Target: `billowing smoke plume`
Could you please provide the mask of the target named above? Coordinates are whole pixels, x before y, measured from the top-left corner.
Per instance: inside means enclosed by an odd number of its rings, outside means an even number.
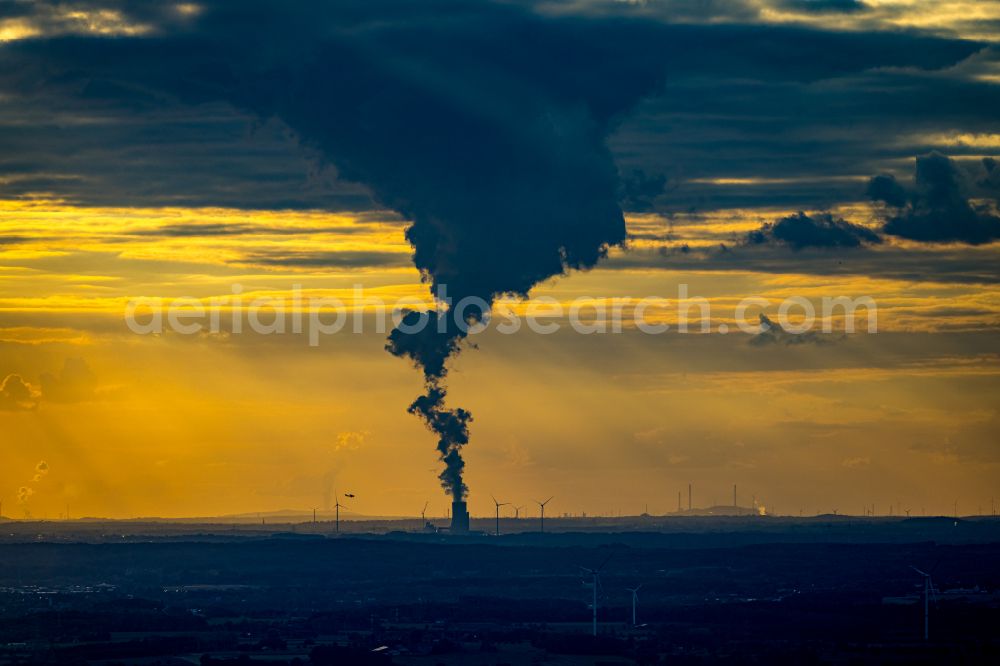
[[[418,397],[409,407],[408,411],[421,417],[425,423],[438,437],[437,449],[445,468],[439,476],[443,487],[456,500],[465,499],[468,489],[462,478],[465,464],[460,450],[469,440],[468,424],[472,419],[471,413],[461,408],[448,410],[444,406],[445,390],[442,384],[443,375],[427,379],[425,394]],[[388,349],[395,354],[405,353],[394,347],[394,340],[398,339],[398,331],[394,331],[394,337],[390,338]]]
[[[540,281],[570,269],[587,269],[627,237],[623,215],[618,205],[618,172],[604,141],[622,115],[658,86],[664,71],[663,59],[649,58],[636,39],[651,45],[663,43],[650,30],[628,22],[553,18],[516,3],[449,0],[440,3],[347,1],[293,9],[275,2],[226,3],[207,0],[193,19],[153,12],[146,19],[163,27],[157,35],[135,40],[66,40],[43,51],[46,73],[61,56],[71,72],[85,72],[86,88],[102,100],[119,97],[142,108],[154,89],[184,103],[227,103],[263,119],[276,118],[342,179],[363,184],[377,204],[399,212],[412,222],[405,235],[414,247],[414,263],[435,291],[446,288],[452,303],[477,298],[458,323],[443,310],[424,314],[429,322],[420,332],[401,326],[388,338],[388,351],[416,362],[424,374],[427,391],[410,406],[439,437],[438,448],[446,467],[441,476],[445,489],[457,499],[465,495],[461,449],[468,441],[469,412],[444,407],[446,363],[467,333],[465,323],[481,321],[499,294],[525,295]],[[13,76],[38,85],[22,67]],[[30,44],[22,52],[30,60]]]
[[[463,481],[464,461],[460,451],[469,440],[469,423],[472,419],[472,414],[462,408],[451,410],[444,407],[446,392],[443,381],[447,372],[446,362],[451,355],[457,352],[459,342],[467,330],[464,326],[455,324],[449,312],[409,312],[389,336],[386,349],[395,355],[409,359],[423,371],[426,391],[409,406],[408,411],[419,416],[431,431],[438,436],[437,450],[445,468],[439,476],[443,488],[456,500],[463,500],[467,493],[467,487]],[[476,317],[482,317],[485,313],[477,312]]]
[[[624,242],[627,230],[619,204],[617,169],[604,142],[619,116],[657,86],[663,68],[586,21],[555,21],[508,5],[456,3],[450,20],[390,20],[359,5],[343,17],[353,24],[347,32],[326,32],[312,48],[294,49],[295,63],[262,62],[255,56],[225,63],[217,79],[226,99],[263,117],[276,116],[335,167],[342,178],[364,183],[379,204],[398,211],[413,222],[405,234],[414,248],[414,263],[442,302],[440,310],[408,314],[386,342],[389,352],[414,362],[424,372],[425,392],[408,407],[438,436],[437,450],[446,467],[440,476],[443,488],[457,500],[466,496],[461,449],[469,440],[470,412],[445,407],[447,363],[467,334],[468,325],[483,320],[498,294],[526,295],[536,283],[565,271],[592,267],[614,245]],[[517,35],[518,49],[511,50],[511,35]]]

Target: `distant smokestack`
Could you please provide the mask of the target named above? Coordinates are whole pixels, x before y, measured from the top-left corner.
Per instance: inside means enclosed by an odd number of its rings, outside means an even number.
[[[451,519],[450,533],[467,533],[469,530],[469,516],[466,503],[465,501],[456,501],[452,502]]]

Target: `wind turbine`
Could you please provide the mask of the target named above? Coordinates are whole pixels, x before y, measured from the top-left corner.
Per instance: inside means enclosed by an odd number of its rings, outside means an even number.
[[[584,583],[585,586],[591,586],[593,595],[592,600],[592,630],[593,636],[597,637],[598,600],[598,589],[600,586],[600,573],[611,558],[609,555],[598,568],[592,569],[580,566],[580,569],[591,576],[591,583]]]
[[[929,642],[929,598],[933,595],[936,603],[937,600],[936,593],[930,574],[920,570],[912,566],[910,568],[923,577],[924,581],[924,640]]]
[[[429,503],[425,501],[425,504],[421,512],[421,529],[424,529],[426,526],[426,518],[425,516],[427,507]]]
[[[340,521],[339,516],[339,512],[340,508],[350,508],[345,505],[340,504],[339,497],[334,505],[336,511],[335,518],[335,530],[339,535],[339,523]]]
[[[515,520],[519,519],[519,514],[520,510],[524,508],[523,504],[522,506],[516,506],[514,507],[515,511]]]
[[[317,521],[317,508],[313,507],[315,508],[312,508],[312,522],[314,525]]]
[[[496,534],[498,537],[500,533],[499,530],[499,510],[501,506],[505,506],[511,504],[508,502],[501,503],[497,501],[495,497],[491,496],[495,504],[496,512]]]
[[[634,588],[625,588],[631,593],[632,601],[632,624],[634,628],[636,625],[636,609],[638,596],[637,595],[638,590],[641,589],[642,585],[641,583]]]
[[[540,507],[540,531],[544,533],[544,516],[545,508],[546,504],[552,500],[555,496],[551,496],[543,502],[535,500]]]

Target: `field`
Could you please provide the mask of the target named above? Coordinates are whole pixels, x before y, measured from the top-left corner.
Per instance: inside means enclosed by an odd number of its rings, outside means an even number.
[[[396,663],[400,664],[683,663],[900,663],[975,662],[1000,656],[995,629],[1000,615],[1000,523],[992,519],[866,520],[842,517],[800,518],[605,518],[606,526],[585,531],[583,521],[547,520],[548,533],[474,534],[465,537],[403,531],[359,532],[357,524],[343,522],[338,536],[329,522],[265,526],[158,523],[5,523],[0,530],[0,663]],[[911,567],[931,572],[937,593],[930,606],[930,642],[923,642],[923,579]],[[598,636],[592,637],[591,578],[582,568],[602,568],[598,590]],[[636,626],[631,623],[631,588],[638,586]]]

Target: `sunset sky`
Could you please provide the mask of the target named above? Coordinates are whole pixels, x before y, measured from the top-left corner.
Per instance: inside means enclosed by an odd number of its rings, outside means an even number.
[[[457,292],[492,296],[529,289],[566,305],[583,296],[592,304],[670,298],[647,312],[672,330],[652,336],[629,324],[620,332],[583,335],[566,326],[548,336],[525,329],[507,336],[491,326],[449,358],[447,406],[472,412],[464,471],[473,515],[493,512],[491,496],[525,506],[556,495],[549,512],[650,513],[676,510],[678,492],[693,482],[695,506],[732,503],[732,483],[777,513],[989,513],[992,497],[1000,498],[1000,2],[918,0],[347,0],[333,3],[0,2],[0,497],[3,516],[192,516],[329,508],[336,492],[353,492],[352,511],[367,515],[445,514],[435,436],[407,408],[422,389],[422,375],[409,361],[386,353],[373,304],[356,300],[356,286],[390,304],[432,305],[430,281],[447,282]],[[128,303],[336,297],[358,316],[359,333],[351,325],[311,346],[307,333],[232,332],[228,305],[222,331],[137,335],[125,324]],[[877,334],[860,315],[853,334],[831,317],[832,332],[759,330],[760,314],[777,323],[779,303],[790,297],[871,299],[877,304]],[[712,308],[706,332],[676,330],[679,286]],[[494,312],[524,315],[532,305],[522,294],[498,295]],[[739,330],[735,307],[746,298],[767,299],[746,310],[752,333]],[[431,258],[414,261],[411,242],[435,241]],[[627,239],[613,237],[623,214]]]

